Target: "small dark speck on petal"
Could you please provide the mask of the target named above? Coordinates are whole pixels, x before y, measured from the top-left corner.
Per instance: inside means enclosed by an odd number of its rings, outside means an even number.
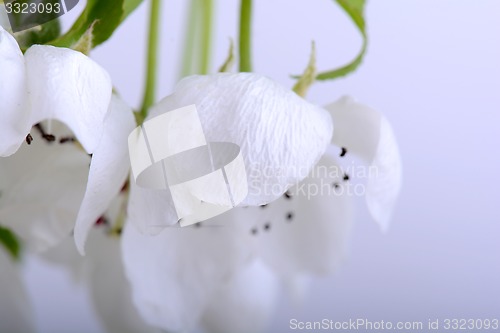
[[[194,227],[197,228],[201,228],[202,226],[201,222],[194,224]]]
[[[348,174],[344,174],[343,179],[344,181],[348,181],[350,179]]]
[[[263,209],[267,207],[267,204],[263,204],[265,205],[260,205],[260,209],[261,208]]]
[[[33,139],[34,138],[30,135],[32,134],[28,134],[26,137],[26,143],[29,145],[32,143]]]
[[[294,213],[292,212],[288,212],[286,216],[286,218],[289,222],[290,221],[293,219],[294,215]]]
[[[270,223],[266,223],[264,226],[264,230],[266,231],[269,231],[271,227]]]
[[[335,181],[332,185],[332,187],[334,187],[336,189],[340,188],[340,184],[336,182]]]
[[[346,155],[347,151],[348,150],[344,147],[341,147],[340,157],[344,157]]]
[[[252,228],[251,230],[251,234],[254,235],[256,235],[258,232],[257,228]]]
[[[292,196],[287,190],[284,194],[284,197],[288,200],[289,200],[293,197]]]

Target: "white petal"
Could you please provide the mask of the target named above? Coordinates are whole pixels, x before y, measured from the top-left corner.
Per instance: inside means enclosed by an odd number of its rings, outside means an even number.
[[[301,273],[316,274],[328,274],[333,272],[343,258],[352,220],[352,199],[348,191],[347,184],[342,184],[342,173],[332,157],[325,155],[315,167],[308,178],[289,190],[285,196],[263,207],[236,208],[220,217],[219,220],[229,220],[246,227],[244,235],[245,242],[251,243],[255,254],[261,256],[262,260],[284,277],[289,278]],[[336,183],[340,184],[338,190],[332,185]]]
[[[99,217],[106,211],[112,200],[120,191],[127,178],[129,170],[129,163],[127,140],[129,134],[135,126],[135,120],[131,109],[118,97],[113,95],[110,105],[110,109],[104,121],[104,131],[99,144],[93,153],[85,196],[81,205],[75,227],[75,242],[80,253],[84,254],[84,246],[87,235],[89,231]]]
[[[208,332],[219,333],[252,333],[265,332],[275,310],[276,303],[279,290],[279,282],[277,278],[269,268],[259,260],[253,260],[222,286],[212,298],[203,318],[203,326]]]
[[[249,193],[243,204],[255,205],[267,203],[277,198],[287,189],[305,177],[323,154],[331,139],[332,133],[332,125],[331,118],[326,111],[309,103],[291,91],[265,77],[251,73],[234,74],[222,73],[206,76],[194,76],[183,79],[176,87],[175,92],[161,101],[151,112],[150,118],[168,111],[193,104],[197,107],[207,141],[220,141],[238,144],[241,148],[245,163],[249,187]]]
[[[378,112],[364,105],[357,103],[349,98],[345,97],[326,107],[330,112],[335,124],[335,131],[332,143],[341,147],[345,147],[347,151],[359,155],[366,162],[368,181],[366,192],[366,199],[368,207],[374,219],[384,230],[388,227],[393,209],[401,187],[402,169],[398,146],[392,129],[387,120]]]
[[[56,244],[71,233],[84,192],[87,179],[89,158],[83,151],[72,144],[47,143],[37,133],[33,132],[34,142],[30,145],[24,143],[17,153],[9,157],[0,158],[0,212],[0,224],[5,225],[18,234],[28,247],[36,251],[40,251]]]
[[[129,283],[126,278],[122,262],[119,238],[106,236],[101,230],[94,230],[89,237],[89,249],[87,257],[85,258],[86,266],[89,272],[89,285],[94,306],[99,317],[105,328],[107,333],[135,333],[160,332],[160,330],[147,325],[142,319],[132,301],[132,297]]]
[[[178,228],[174,227],[166,228],[157,236],[149,236],[141,234],[128,222],[124,231],[122,242],[123,257],[126,273],[132,287],[134,301],[143,318],[151,325],[157,326],[169,331],[188,331],[197,325],[206,307],[211,300],[215,292],[225,280],[229,279],[248,257],[247,249],[239,241],[233,228],[226,226],[211,226]]]
[[[19,147],[28,133],[31,126],[29,119],[29,114],[26,103],[26,77],[24,59],[17,43],[13,37],[0,26],[0,104],[0,115],[2,120],[0,123],[0,156],[7,156],[13,154]]]
[[[34,328],[32,308],[22,281],[19,264],[12,261],[12,260],[0,244],[0,332],[24,333],[35,332]]]
[[[352,201],[347,184],[342,182],[342,172],[333,159],[325,155],[307,178],[302,182],[289,190],[286,195],[264,207],[237,208],[219,218],[225,220],[230,219],[234,222],[246,226],[244,237],[246,242],[251,243],[255,254],[261,256],[264,262],[274,269],[281,275],[288,278],[301,273],[326,274],[331,273],[343,258],[345,253],[346,244],[352,220]],[[340,184],[338,190],[334,187],[336,183]]]
[[[112,87],[108,74],[96,63],[81,53],[68,49],[49,46],[36,45],[29,48],[25,54],[28,90],[32,106],[31,122],[34,124],[46,119],[58,119],[70,127],[87,152],[92,153],[97,146],[102,135],[104,119],[110,102]]]

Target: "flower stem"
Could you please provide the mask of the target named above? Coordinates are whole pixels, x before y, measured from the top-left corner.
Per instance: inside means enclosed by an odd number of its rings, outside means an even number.
[[[203,3],[203,20],[201,44],[201,53],[202,53],[200,61],[200,74],[204,75],[209,73],[211,51],[213,23],[213,0],[204,0]]]
[[[200,15],[199,0],[191,0],[189,7],[189,12],[187,17],[185,30],[184,41],[184,48],[182,58],[181,70],[180,74],[180,78],[193,74],[194,72],[193,65],[194,67],[195,49],[195,43],[198,36],[198,20]]]
[[[251,53],[251,31],[252,9],[252,0],[241,0],[240,17],[239,45],[239,55],[240,59],[239,66],[239,72],[252,72]]]
[[[143,120],[147,117],[148,111],[155,101],[157,77],[157,62],[158,44],[160,16],[161,6],[161,0],[151,0],[150,18],[147,59],[146,82],[143,101],[140,113],[141,118]]]

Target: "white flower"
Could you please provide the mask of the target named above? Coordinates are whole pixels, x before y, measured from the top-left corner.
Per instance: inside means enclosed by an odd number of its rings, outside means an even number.
[[[207,141],[222,141],[236,143],[241,147],[251,189],[244,203],[250,205],[267,205],[263,207],[238,208],[191,228],[166,228],[157,236],[142,235],[134,226],[146,234],[158,232],[158,225],[165,227],[177,223],[174,210],[165,192],[141,188],[132,183],[128,210],[129,216],[122,243],[125,268],[132,285],[134,302],[147,322],[167,330],[180,331],[192,329],[201,321],[214,332],[248,331],[255,332],[265,327],[266,312],[258,311],[260,305],[267,310],[273,302],[275,278],[291,279],[305,273],[322,274],[331,272],[341,259],[351,220],[351,196],[345,191],[340,191],[348,186],[350,176],[341,172],[336,160],[326,148],[332,143],[342,148],[342,154],[358,154],[365,162],[365,167],[373,166],[378,172],[368,175],[366,198],[373,217],[382,227],[386,226],[400,186],[401,170],[398,150],[390,126],[378,112],[346,99],[328,106],[326,111],[311,104],[270,80],[255,74],[242,73],[191,77],[181,81],[174,92],[153,108],[150,117],[190,104],[197,106]],[[262,276],[246,287],[251,291],[235,305],[235,289],[248,273]],[[304,187],[319,189],[315,196],[300,189]],[[315,164],[317,172],[309,173]],[[330,171],[325,174],[320,173],[325,169]]]
[[[16,41],[10,34],[0,27],[0,94],[2,122],[0,126],[0,156],[8,156],[14,153],[24,141],[33,125],[47,119],[56,119],[66,124],[74,133],[76,137],[88,153],[93,153],[99,143],[103,129],[103,124],[110,100],[112,88],[109,77],[103,69],[83,54],[69,49],[49,46],[35,45],[29,48],[23,56]]]
[[[129,164],[125,138],[135,125],[131,109],[115,96],[111,96],[112,87],[107,73],[89,58],[78,52],[68,49],[37,45],[30,47],[23,56],[14,38],[0,27],[0,112],[2,119],[0,126],[0,156],[9,156],[0,159],[0,171],[3,176],[0,182],[0,223],[12,229],[30,248],[39,251],[54,245],[62,238],[70,233],[75,224],[78,232],[93,224],[119,192],[128,175]],[[33,125],[48,119],[54,124],[49,134],[57,134],[56,139],[74,135],[85,151],[78,149],[76,145],[51,142],[54,138],[34,131],[29,135],[35,141],[28,145],[25,140]],[[93,154],[89,173],[87,152]],[[71,131],[60,125],[59,121],[68,126]]]

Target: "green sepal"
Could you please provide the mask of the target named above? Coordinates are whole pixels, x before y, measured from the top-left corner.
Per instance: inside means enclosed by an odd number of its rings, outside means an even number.
[[[12,257],[15,261],[20,259],[21,246],[19,241],[17,237],[10,229],[0,226],[0,246],[3,246]]]

